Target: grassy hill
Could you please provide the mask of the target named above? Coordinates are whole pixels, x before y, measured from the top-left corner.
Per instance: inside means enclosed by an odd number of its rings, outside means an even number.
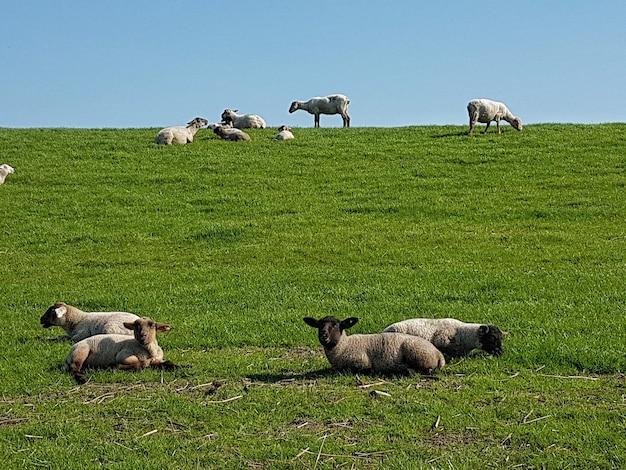
[[[129,467],[156,468],[509,468],[618,468],[626,466],[626,445],[623,440],[626,355],[624,323],[626,124],[578,125],[528,125],[524,131],[467,135],[465,127],[443,126],[398,128],[295,129],[296,141],[274,142],[275,129],[250,131],[252,142],[227,142],[202,129],[191,145],[164,147],[151,143],[157,129],[0,129],[0,163],[11,163],[16,171],[0,188],[0,272],[4,325],[0,337],[0,439],[7,468]],[[435,381],[414,377],[343,376],[330,371],[314,332],[301,318],[329,316],[361,318],[351,333],[378,332],[392,322],[411,317],[454,317],[470,322],[495,323],[508,332],[504,355],[497,359],[481,354],[450,362]],[[167,359],[190,367],[174,372],[91,371],[89,384],[78,388],[60,366],[71,345],[55,340],[61,329],[43,330],[38,320],[48,306],[59,299],[87,311],[126,310],[172,324],[172,331],[159,337]]]

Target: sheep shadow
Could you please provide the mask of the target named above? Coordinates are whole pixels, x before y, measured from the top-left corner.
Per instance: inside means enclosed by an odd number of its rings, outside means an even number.
[[[469,136],[470,134],[466,131],[459,131],[455,132],[451,132],[443,134],[435,135],[431,136],[431,138],[436,139],[454,137],[458,137]]]

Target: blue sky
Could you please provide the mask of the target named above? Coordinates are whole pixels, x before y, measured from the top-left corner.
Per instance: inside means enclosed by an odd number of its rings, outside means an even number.
[[[0,10],[0,127],[70,127],[93,128],[161,127],[184,124],[197,115],[217,122],[224,108],[238,108],[240,112],[261,114],[271,126],[312,127],[314,118],[304,111],[288,114],[291,101],[342,92],[351,98],[350,113],[354,127],[385,127],[437,124],[467,124],[466,103],[473,98],[491,98],[505,102],[526,124],[549,122],[597,123],[626,121],[626,1],[440,1],[436,2],[351,0],[270,2],[240,0],[231,2],[121,1],[92,2],[31,0],[26,2],[5,2]],[[341,127],[340,116],[321,116],[321,127]]]

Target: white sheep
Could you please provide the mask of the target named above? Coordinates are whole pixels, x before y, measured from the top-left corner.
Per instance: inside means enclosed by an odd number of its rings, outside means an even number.
[[[240,115],[236,113],[239,110],[225,109],[221,116],[222,121],[226,123],[230,124],[235,128],[239,129],[254,128],[258,128],[262,129],[266,128],[266,123],[264,119],[257,115],[253,114],[248,114]]]
[[[323,114],[329,115],[340,114],[343,120],[343,127],[350,127],[350,117],[348,114],[348,104],[351,102],[347,96],[339,94],[322,97],[315,97],[305,102],[299,101],[293,101],[289,109],[289,113],[292,113],[299,109],[305,110],[314,115],[314,127],[320,127],[320,115]]]
[[[117,367],[121,369],[130,369],[139,370],[149,366],[164,369],[173,369],[178,367],[169,361],[163,361],[163,352],[157,341],[156,335],[157,331],[164,332],[172,329],[169,325],[156,322],[147,317],[143,317],[131,322],[125,322],[124,326],[133,333],[134,337],[117,334],[102,334],[89,337],[74,344],[65,361],[66,368],[79,384],[86,383],[86,378],[82,373],[83,368],[88,366],[95,367]]]
[[[199,129],[208,124],[208,122],[205,118],[196,117],[186,125],[187,127],[182,126],[168,127],[163,129],[158,132],[155,138],[155,143],[167,145],[176,144],[185,144],[193,142],[193,138]]]
[[[283,125],[278,128],[279,133],[278,134],[274,139],[275,140],[288,140],[295,139],[290,127],[285,125]]]
[[[77,308],[62,302],[57,302],[48,308],[39,321],[45,329],[54,326],[58,326],[64,329],[70,339],[75,342],[79,341],[91,336],[101,334],[120,334],[131,335],[133,331],[129,331],[124,325],[124,322],[133,322],[139,318],[137,315],[125,312],[85,312]]]
[[[249,135],[239,129],[233,128],[231,124],[221,123],[217,123],[213,124],[209,124],[208,128],[213,130],[214,133],[224,140],[235,141],[250,141],[251,139]]]
[[[475,349],[481,349],[495,356],[500,356],[503,352],[502,342],[507,333],[500,330],[497,326],[473,323],[466,323],[459,320],[450,318],[438,319],[424,319],[420,318],[406,320],[395,323],[384,329],[383,333],[402,333],[416,336],[429,341],[448,357],[460,357],[465,356]]]
[[[4,183],[7,175],[10,174],[14,173],[14,168],[7,164],[3,164],[1,165],[0,166],[0,185]]]
[[[505,120],[516,130],[521,131],[523,127],[521,119],[513,115],[509,110],[504,103],[499,102],[486,99],[476,99],[469,102],[467,107],[469,118],[469,134],[473,133],[476,122],[486,123],[486,127],[484,133],[486,133],[492,121],[496,121],[498,133],[501,133],[500,121]]]
[[[412,373],[418,371],[427,374],[431,374],[445,365],[444,355],[429,342],[418,337],[404,334],[356,334],[347,336],[345,331],[359,321],[353,317],[340,321],[330,315],[319,320],[309,317],[303,319],[307,325],[318,329],[318,339],[323,346],[327,358],[333,368],[340,371],[345,370],[389,374]]]

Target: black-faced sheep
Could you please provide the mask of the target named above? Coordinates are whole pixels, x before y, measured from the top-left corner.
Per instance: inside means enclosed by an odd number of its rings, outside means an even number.
[[[229,124],[223,123],[217,124],[211,124],[207,127],[213,130],[214,133],[224,140],[235,141],[251,141],[250,135],[238,129],[234,128]]]
[[[134,338],[126,335],[110,334],[92,336],[74,344],[65,361],[66,368],[79,384],[86,383],[86,378],[82,372],[86,366],[99,368],[114,367],[121,369],[128,369],[139,370],[149,366],[164,369],[173,369],[178,367],[168,361],[163,361],[163,352],[157,341],[156,332],[170,331],[170,325],[155,322],[146,316],[131,322],[125,322],[124,326],[134,333]]]
[[[58,326],[64,329],[69,339],[75,342],[82,340],[88,337],[100,334],[120,334],[131,335],[133,331],[129,331],[124,325],[124,322],[133,322],[139,318],[137,315],[125,312],[85,312],[77,308],[62,302],[57,302],[48,308],[39,321],[45,329],[54,326]]]
[[[279,133],[278,134],[274,139],[275,140],[290,140],[295,138],[292,132],[290,127],[285,125],[283,125],[278,128]]]
[[[428,374],[432,374],[445,365],[444,355],[429,342],[418,337],[402,334],[356,334],[348,336],[344,331],[357,323],[358,319],[353,317],[340,321],[334,317],[328,316],[319,320],[309,317],[303,319],[306,324],[318,330],[318,338],[323,347],[327,358],[333,368],[340,371],[367,372],[387,374],[396,374],[420,372]]]
[[[196,117],[186,125],[188,127],[178,126],[165,128],[159,131],[155,138],[155,143],[158,144],[168,145],[175,144],[185,144],[193,142],[193,138],[199,129],[208,124],[208,122],[205,118]]]
[[[320,127],[320,115],[323,114],[329,115],[340,114],[343,120],[343,127],[350,127],[350,117],[348,114],[348,106],[350,102],[349,98],[346,95],[339,94],[322,97],[315,97],[305,102],[301,101],[293,101],[289,109],[289,113],[292,113],[300,109],[305,110],[314,116],[314,127]]]
[[[503,340],[507,333],[501,331],[497,326],[473,323],[465,323],[456,319],[446,318],[444,319],[409,319],[395,323],[384,329],[384,333],[402,333],[416,336],[429,341],[448,357],[460,357],[465,356],[475,349],[481,349],[495,356],[500,356],[503,352]]]
[[[14,173],[14,168],[7,164],[3,164],[1,165],[0,166],[0,185],[4,183],[7,175],[10,174]]]
[[[500,121],[505,120],[516,130],[521,131],[523,127],[521,119],[513,115],[509,110],[504,103],[499,102],[486,99],[476,99],[469,102],[467,107],[469,118],[469,134],[473,133],[476,122],[486,123],[486,127],[484,133],[486,133],[492,121],[495,121],[497,125],[497,130],[500,135],[501,132]]]
[[[241,115],[237,114],[237,110],[227,109],[222,113],[221,118],[225,123],[230,124],[235,128],[239,129],[254,128],[258,128],[262,129],[266,128],[266,123],[264,119],[257,115],[253,114],[247,114]]]

